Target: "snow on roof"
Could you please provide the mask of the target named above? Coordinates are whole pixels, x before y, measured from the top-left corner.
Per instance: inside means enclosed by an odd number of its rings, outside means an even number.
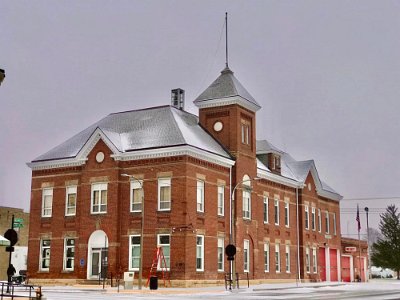
[[[138,150],[153,148],[183,145],[189,145],[221,156],[227,158],[231,158],[228,152],[205,131],[198,123],[198,117],[189,113],[170,106],[162,106],[146,109],[129,111],[111,114],[82,131],[71,138],[42,155],[33,160],[33,162],[71,158],[76,157],[79,152],[84,146],[96,129],[100,129],[120,153]]]
[[[264,140],[258,140],[256,143],[256,151],[257,155],[261,155],[271,153],[276,153],[280,154],[281,158],[281,176],[287,178],[294,180],[301,183],[304,183],[309,173],[311,173],[317,186],[325,192],[323,195],[329,197],[330,194],[334,194],[332,196],[337,199],[341,198],[340,194],[319,178],[319,176],[315,164],[314,160],[299,161],[295,160],[291,155],[276,147],[268,141]],[[261,160],[257,159],[257,168],[261,170],[270,172],[267,166],[264,165]]]
[[[221,100],[227,104],[231,104],[231,100],[237,96],[236,103],[237,103],[254,111],[256,111],[262,107],[258,103],[243,86],[236,78],[233,74],[234,74],[227,66],[221,73],[221,75],[202,93],[194,100],[194,104],[199,107],[206,105],[211,105],[217,100],[219,100],[219,104],[221,104]]]

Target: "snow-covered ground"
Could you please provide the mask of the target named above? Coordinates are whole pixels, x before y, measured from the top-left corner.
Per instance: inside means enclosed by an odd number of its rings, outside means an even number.
[[[351,299],[400,299],[400,281],[395,280],[373,280],[367,283],[351,283],[347,284],[339,283],[320,283],[294,284],[268,284],[256,285],[231,291],[226,291],[224,287],[190,288],[160,288],[154,291],[147,289],[140,291],[136,289],[128,290],[121,289],[118,294],[116,287],[103,290],[101,287],[43,287],[43,293],[47,300],[62,300],[83,299],[87,300],[102,299],[144,299],[148,300],[159,299],[230,299],[234,300],[253,299]]]

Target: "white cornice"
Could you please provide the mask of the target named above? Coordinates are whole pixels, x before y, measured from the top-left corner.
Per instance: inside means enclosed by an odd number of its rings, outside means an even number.
[[[295,188],[301,188],[303,187],[303,183],[297,181],[292,179],[275,174],[265,171],[266,170],[257,169],[257,177],[261,178],[274,182],[278,183]]]
[[[133,160],[138,160],[155,158],[177,156],[186,155],[211,162],[225,167],[229,167],[234,165],[235,161],[194,147],[187,145],[183,145],[185,146],[181,146],[153,149],[144,150],[122,153],[111,155],[115,160],[120,160],[124,161]]]
[[[199,109],[204,108],[215,107],[231,105],[237,104],[249,110],[254,112],[258,111],[261,107],[255,104],[240,96],[230,96],[232,97],[227,97],[218,99],[214,99],[204,100],[198,101],[194,103]]]
[[[26,164],[34,171],[39,170],[51,169],[60,168],[71,167],[84,165],[85,164],[87,159],[67,158],[69,159],[62,159],[45,161],[31,162]]]
[[[131,160],[136,160],[175,156],[186,155],[220,165],[224,167],[230,167],[234,165],[235,161],[197,148],[186,145],[182,146],[144,150],[130,152],[113,154],[110,156],[116,160],[128,161]],[[73,158],[26,163],[33,170],[39,170],[60,168],[67,167],[80,166],[86,164],[87,157],[83,157],[81,153],[80,157]],[[83,149],[79,152],[88,153],[93,149],[92,145],[97,143],[101,136],[96,136],[93,140],[89,139],[87,149]]]
[[[119,153],[119,151],[116,147],[111,141],[103,132],[100,128],[96,128],[96,129],[92,134],[88,140],[84,145],[80,151],[78,153],[76,157],[78,159],[86,159],[88,155],[93,149],[100,139],[106,144],[111,151],[115,154]]]

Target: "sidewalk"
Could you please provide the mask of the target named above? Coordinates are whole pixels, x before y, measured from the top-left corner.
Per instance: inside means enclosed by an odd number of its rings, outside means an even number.
[[[152,294],[156,295],[191,294],[214,294],[219,293],[223,294],[230,293],[237,293],[253,291],[267,291],[280,290],[293,289],[310,288],[331,287],[344,285],[346,283],[334,282],[326,282],[322,283],[284,283],[252,285],[248,289],[246,285],[246,287],[242,287],[238,289],[226,290],[225,286],[207,287],[179,288],[169,288],[161,287],[156,290],[151,290],[148,288],[144,288],[142,290],[138,290],[136,285],[131,289],[126,290],[120,287],[119,293],[124,294]],[[108,287],[106,290],[107,293],[118,293],[118,289],[115,287]]]

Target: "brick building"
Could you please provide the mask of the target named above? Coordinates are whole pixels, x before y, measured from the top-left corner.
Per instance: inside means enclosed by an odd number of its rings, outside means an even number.
[[[173,284],[189,284],[193,281],[201,282],[222,280],[230,268],[224,252],[225,246],[232,242],[237,248],[234,266],[240,277],[247,272],[250,278],[258,281],[329,280],[334,281],[340,279],[340,227],[339,204],[341,196],[320,179],[314,161],[298,161],[266,140],[256,141],[256,113],[261,107],[236,78],[227,66],[219,77],[193,102],[199,109],[199,117],[184,111],[184,92],[179,89],[172,91],[172,105],[111,114],[28,164],[32,170],[31,217],[28,268],[30,275],[36,279],[59,278],[67,280],[96,279],[102,267],[101,261],[107,261],[108,272],[138,271],[140,254],[140,237],[143,231],[143,273],[148,274],[155,249],[162,245],[168,268],[168,272]],[[143,206],[144,210],[144,225],[141,229]]]
[[[0,209],[0,232],[3,236],[7,230],[11,228],[12,216],[14,216],[14,229],[18,235],[18,243],[14,246],[15,250],[12,254],[11,262],[14,266],[18,274],[19,270],[26,270],[27,266],[27,256],[29,225],[29,213],[24,212],[23,209],[18,208],[6,207],[2,206]],[[5,252],[5,247],[0,247],[0,280],[7,280],[7,271],[9,260],[9,252]]]

